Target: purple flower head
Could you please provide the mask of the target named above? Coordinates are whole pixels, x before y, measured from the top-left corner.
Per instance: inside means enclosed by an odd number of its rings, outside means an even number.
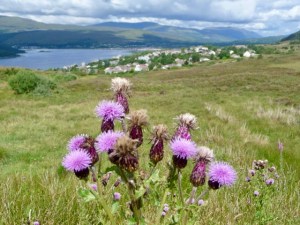
[[[97,184],[96,183],[92,183],[90,184],[89,185],[89,186],[92,190],[97,191]]]
[[[254,196],[259,196],[260,192],[259,194],[259,191],[254,191]]]
[[[195,156],[197,152],[197,148],[195,143],[192,141],[180,138],[177,138],[170,143],[171,150],[173,151],[173,155],[177,157],[178,158],[184,159],[188,159],[193,157]]]
[[[110,130],[110,131],[105,132],[99,135],[96,139],[96,141],[95,146],[97,151],[101,153],[102,152],[107,152],[112,149],[113,149],[114,145],[115,145],[118,138],[124,135],[124,133],[122,132],[117,131],[115,132]]]
[[[224,162],[215,162],[211,164],[208,175],[209,175],[209,180],[211,185],[212,183],[216,190],[217,189],[222,186],[230,186],[234,184],[237,178],[237,174],[233,167],[228,164]],[[218,187],[214,185],[219,185],[219,187]]]
[[[104,100],[105,101],[101,101],[96,107],[95,111],[97,116],[101,118],[105,121],[109,120],[120,119],[125,116],[123,106],[118,103],[112,101],[108,101]]]
[[[249,174],[251,174],[251,176],[254,176],[256,172],[254,171],[256,170],[251,169],[250,171],[249,169]]]
[[[204,200],[200,199],[198,202],[199,207],[200,206],[204,205]]]
[[[68,143],[67,147],[69,151],[73,151],[81,149],[83,144],[85,143],[86,139],[87,137],[88,139],[88,135],[84,134],[80,134],[78,135],[77,135],[71,138]]]
[[[113,194],[114,198],[115,201],[119,201],[121,198],[121,194],[118,192],[116,192]]]
[[[278,149],[281,153],[283,151],[284,147],[283,143],[279,140],[278,141]]]
[[[39,225],[41,224],[37,221],[35,221],[34,220],[33,225]]]
[[[169,206],[164,206],[163,210],[164,212],[168,212],[169,210]]]
[[[266,185],[270,186],[274,184],[274,179],[270,178],[265,181]]]
[[[166,216],[166,212],[164,210],[161,214],[162,217]]]
[[[82,171],[83,170],[88,168],[92,163],[92,159],[91,157],[86,151],[82,150],[77,150],[75,151],[69,152],[64,158],[62,164],[66,169],[67,170],[74,172]]]

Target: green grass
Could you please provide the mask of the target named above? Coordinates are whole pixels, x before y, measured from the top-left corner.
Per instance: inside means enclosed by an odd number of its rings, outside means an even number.
[[[131,109],[147,109],[150,117],[150,126],[162,123],[168,125],[171,135],[174,130],[174,118],[181,113],[189,112],[197,116],[200,129],[193,132],[193,139],[200,145],[206,145],[213,149],[217,159],[227,161],[235,167],[240,178],[232,189],[224,189],[210,193],[207,204],[202,207],[193,207],[188,224],[300,224],[300,210],[299,187],[300,169],[299,165],[300,155],[300,76],[298,64],[300,52],[294,54],[273,56],[234,62],[230,60],[175,70],[150,72],[129,77],[134,86],[130,103]],[[94,116],[94,108],[101,99],[109,99],[113,96],[109,90],[111,76],[99,75],[82,77],[76,80],[59,83],[58,92],[46,97],[27,95],[15,95],[3,78],[0,83],[0,190],[0,224],[25,224],[30,211],[32,220],[37,219],[44,224],[109,224],[104,212],[96,202],[83,203],[75,191],[84,184],[73,175],[61,169],[61,161],[66,152],[66,144],[70,137],[79,133],[87,133],[94,136],[99,135],[100,121]],[[279,179],[272,198],[264,206],[267,222],[255,220],[255,206],[248,200],[253,198],[253,191],[244,181],[247,169],[251,167],[252,159],[268,159],[270,164],[279,168],[280,160],[277,144],[279,138],[284,144],[283,160],[284,171]],[[159,206],[150,204],[152,197],[145,202],[143,210],[147,223],[152,224]],[[184,170],[183,188],[186,198],[192,187],[189,182],[189,174],[193,166],[191,161]],[[146,142],[141,149],[141,170],[148,169],[148,153],[151,145]],[[166,176],[166,164],[171,158],[170,150],[166,148],[165,159],[158,165],[161,175]],[[122,193],[121,205],[125,210],[128,197],[125,193],[125,184],[115,190]],[[112,192],[112,180],[106,189],[100,191],[108,194],[102,196],[110,205]],[[171,209],[164,222],[170,224],[168,220],[174,212],[174,205],[170,205]],[[145,129],[145,140],[150,138],[150,129]],[[162,198],[164,187],[157,191]],[[116,219],[122,224],[121,215],[116,215]],[[108,161],[104,159],[104,166],[111,166]],[[276,110],[282,113],[278,116],[273,116]],[[292,116],[292,123],[287,122]],[[52,72],[47,72],[50,77]]]

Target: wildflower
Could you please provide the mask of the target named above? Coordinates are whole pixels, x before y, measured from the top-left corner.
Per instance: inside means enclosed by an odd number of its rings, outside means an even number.
[[[34,220],[33,225],[40,225],[39,221],[35,221]]]
[[[265,182],[267,186],[272,186],[270,185],[274,184],[274,179],[270,178],[265,181]]]
[[[273,166],[269,168],[268,169],[269,172],[273,172],[276,171],[276,167],[274,166]]]
[[[164,212],[168,212],[169,210],[169,206],[164,206],[163,210]]]
[[[71,138],[68,143],[67,147],[69,151],[74,151],[80,149],[82,144],[83,144],[88,136],[89,135],[84,134],[80,134],[78,135],[77,135]]]
[[[251,169],[250,171],[249,169],[249,174],[252,176],[256,175],[255,174],[255,170]]]
[[[115,101],[122,105],[126,114],[129,113],[128,97],[129,95],[131,84],[127,79],[118,77],[113,79],[112,80],[111,85],[111,89],[114,93],[115,97]]]
[[[211,164],[209,171],[209,181],[208,183],[211,189],[217,189],[223,186],[230,186],[234,184],[237,178],[237,174],[233,167],[228,164],[224,162],[215,162]]]
[[[283,152],[284,147],[283,143],[279,140],[278,141],[278,148],[279,152]]]
[[[250,177],[246,177],[245,180],[246,182],[250,182],[251,180],[251,178]]]
[[[199,207],[200,206],[204,205],[204,200],[200,199],[198,202]]]
[[[121,178],[119,178],[115,181],[114,186],[114,187],[118,187],[119,186],[121,182]]]
[[[260,192],[259,194],[259,191],[254,191],[254,196],[259,196]]]
[[[194,204],[195,202],[195,198],[190,199],[189,197],[186,201],[186,204]]]
[[[97,191],[97,184],[96,183],[92,183],[90,184],[89,185],[89,186],[92,190]]]
[[[102,118],[101,131],[104,132],[108,131],[109,130],[114,130],[114,120],[116,119],[120,119],[124,117],[124,110],[123,106],[118,103],[111,101],[107,101],[103,100],[105,101],[101,101],[96,107],[95,111],[97,116],[101,118]]]
[[[104,132],[101,134],[96,138],[95,147],[98,152],[107,152],[110,150],[112,150],[118,138],[125,134],[122,132],[117,131],[115,132],[110,130],[106,132]]]
[[[131,113],[130,112],[129,119],[129,129],[128,127],[129,133],[129,137],[133,139],[137,139],[138,140],[137,145],[138,148],[143,142],[143,134],[142,127],[147,125],[149,117],[148,119],[147,111],[143,109],[142,110],[138,110]]]
[[[201,185],[204,185],[206,177],[206,167],[209,163],[213,161],[214,157],[213,151],[208,148],[204,146],[198,147],[195,159],[196,163],[190,176],[190,181],[193,185],[193,186],[197,187]]]
[[[115,201],[119,201],[121,198],[121,194],[119,192],[115,192],[113,195]]]
[[[137,147],[136,145],[137,141],[132,139],[127,136],[123,136],[119,138],[118,139],[114,147],[113,151],[109,153],[109,158],[111,162],[118,165],[129,172],[134,172],[138,167],[138,160]]]
[[[180,138],[177,138],[170,143],[170,147],[173,152],[173,162],[174,166],[180,169],[184,168],[187,164],[187,159],[191,158],[195,156],[197,152],[196,145],[195,143],[189,140],[184,139]]]
[[[166,212],[164,210],[161,214],[162,217],[166,216]]]
[[[99,157],[95,148],[95,139],[93,137],[87,136],[89,137],[86,137],[84,142],[80,145],[80,149],[84,150],[89,154],[92,159],[92,165],[93,165],[97,162],[99,161]]]
[[[274,175],[277,180],[279,177],[280,177],[278,173],[275,173]]]
[[[175,118],[177,121],[177,128],[175,133],[172,139],[173,140],[177,138],[181,138],[189,140],[191,140],[191,137],[190,130],[196,129],[197,127],[196,122],[197,124],[197,120],[195,116],[189,113],[184,113],[186,114],[182,114]]]
[[[64,158],[62,164],[66,169],[67,170],[74,172],[77,177],[82,178],[86,178],[89,174],[89,168],[92,163],[92,161],[91,157],[86,151],[82,150],[77,150],[75,151],[69,152]]]
[[[101,181],[104,187],[105,186],[106,186],[112,174],[112,172],[107,172],[109,173],[104,174]]]
[[[167,128],[165,125],[161,124],[158,125],[153,128],[153,137],[152,141],[153,143],[151,147],[149,156],[151,161],[156,164],[157,163],[163,159],[164,151],[163,152],[164,145],[164,141],[167,141],[168,139]]]

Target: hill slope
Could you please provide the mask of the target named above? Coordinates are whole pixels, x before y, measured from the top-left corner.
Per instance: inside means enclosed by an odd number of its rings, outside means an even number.
[[[290,35],[285,38],[282,39],[282,41],[300,41],[300,31],[296,32]]]
[[[222,44],[251,39],[260,39],[261,36],[253,32],[241,29],[227,27],[211,28],[207,28],[202,30],[185,28],[172,26],[165,26],[154,23],[147,22],[139,23],[119,23],[111,22],[98,24],[91,26],[61,25],[55,24],[47,24],[24,18],[0,16],[0,44],[19,47],[29,47],[33,46],[37,47],[58,48],[86,48],[119,47],[179,47],[203,44]]]

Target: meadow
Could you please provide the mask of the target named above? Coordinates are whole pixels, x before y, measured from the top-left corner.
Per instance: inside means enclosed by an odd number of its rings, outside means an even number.
[[[170,135],[174,132],[174,118],[180,114],[188,112],[194,114],[198,119],[199,129],[192,132],[193,139],[197,144],[210,147],[218,160],[229,162],[238,171],[238,180],[233,187],[211,192],[205,198],[206,204],[202,206],[192,205],[189,210],[188,224],[300,224],[300,162],[300,51],[296,49],[295,53],[263,56],[259,59],[247,59],[239,61],[225,60],[174,70],[149,72],[125,75],[133,84],[132,95],[129,101],[130,109],[147,109],[151,124],[145,130],[145,143],[139,151],[141,156],[140,170],[148,170],[149,144],[151,126],[162,123],[167,124]],[[112,99],[112,94],[109,89],[112,76],[104,75],[83,76],[71,81],[60,82],[55,92],[46,96],[14,94],[7,83],[7,78],[1,68],[0,77],[0,224],[30,224],[37,219],[42,224],[111,224],[103,210],[96,201],[84,202],[76,192],[85,184],[62,168],[61,163],[66,151],[67,142],[73,135],[86,133],[95,137],[100,133],[100,120],[96,118],[94,110],[99,101],[105,99]],[[262,207],[258,207],[253,193],[256,187],[244,181],[254,160],[268,159],[270,165],[274,165],[277,169],[279,177],[263,202]],[[146,224],[154,224],[160,209],[159,202],[153,202],[151,198],[144,203],[143,212]],[[193,166],[191,161],[183,171],[183,189],[186,198],[192,189],[188,178]],[[171,152],[166,145],[164,159],[156,166],[162,176],[167,176],[166,163],[171,160]],[[104,201],[112,204],[113,180],[105,187],[101,187]],[[170,203],[170,210],[164,219],[159,219],[161,224],[177,224],[174,218],[176,207]],[[116,189],[123,194],[120,204],[125,210],[128,197],[125,193],[125,184]],[[116,213],[115,218],[119,224],[125,224],[123,213]],[[163,198],[164,186],[155,190],[159,198]],[[281,159],[277,144],[279,140],[284,146]],[[41,74],[51,79],[55,72],[47,71]],[[102,167],[111,166],[110,162],[104,158]],[[115,174],[111,180],[117,179]]]

